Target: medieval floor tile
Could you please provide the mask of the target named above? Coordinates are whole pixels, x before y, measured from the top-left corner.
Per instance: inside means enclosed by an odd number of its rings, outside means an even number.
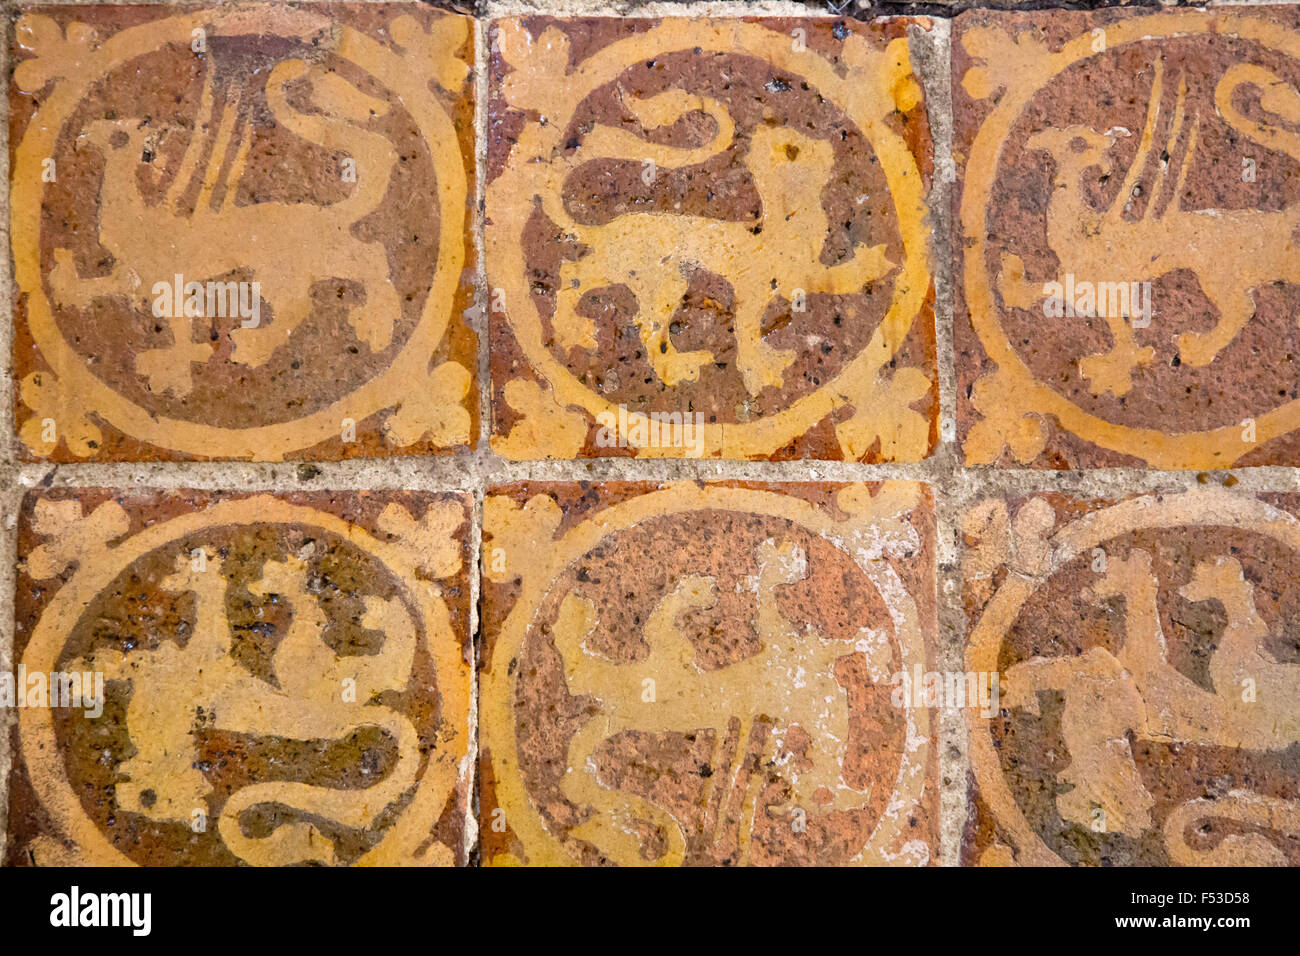
[[[908,30],[929,28],[929,21],[895,19],[866,24],[831,19],[558,19],[535,17],[492,23],[486,210],[494,450],[513,459],[614,456],[917,461],[929,454],[938,432],[932,287],[924,197],[932,160],[925,111],[908,56]]]
[[[474,265],[469,212],[473,181],[472,20],[414,4],[276,4],[196,8],[165,5],[58,5],[27,8],[14,25],[10,115],[17,425],[25,457],[50,460],[285,459],[422,454],[473,443],[477,428],[475,339],[462,314],[472,303]]]
[[[1300,141],[1293,128],[1300,106],[1300,15],[1292,5],[1156,12],[967,13],[958,18],[953,42],[954,158],[964,180],[956,216],[959,298],[956,334],[960,429],[967,463],[1060,468],[1119,466],[1186,469],[1300,463],[1300,399],[1296,386],[1300,338],[1300,265],[1292,235],[1300,217]]]
[[[999,704],[970,718],[970,755],[976,800],[962,849],[964,863],[991,865],[1300,865],[1300,645],[1300,495],[1243,495],[1216,488],[1117,501],[1079,500],[1054,493],[1013,500],[989,498],[965,515],[964,598],[972,626],[965,658],[968,673],[999,674]]]
[[[931,497],[925,485],[527,483],[489,489],[484,506],[484,640],[480,703],[480,837],[484,864],[927,864],[938,859],[935,714],[895,691],[897,673],[928,670],[935,649],[935,553]]]
[[[472,500],[468,495],[392,492],[228,495],[81,489],[28,495],[20,517],[16,645],[18,710],[13,736],[7,863],[41,865],[464,864],[470,780],[469,551]]]

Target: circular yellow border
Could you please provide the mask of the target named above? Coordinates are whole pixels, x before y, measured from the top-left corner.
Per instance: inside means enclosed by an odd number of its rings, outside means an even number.
[[[836,532],[842,530],[831,517],[808,501],[767,491],[687,484],[677,485],[637,497],[601,511],[568,532],[549,549],[550,560],[544,565],[527,569],[522,588],[494,646],[488,671],[483,675],[482,730],[494,771],[498,805],[505,808],[507,824],[524,845],[527,865],[572,865],[576,862],[560,839],[550,833],[520,774],[513,708],[519,675],[510,673],[510,662],[518,658],[538,609],[560,573],[572,562],[595,547],[602,539],[655,517],[701,510],[723,510],[785,519],[840,547]],[[920,800],[925,781],[931,715],[928,709],[909,706],[905,709],[905,741],[889,812],[884,813],[854,863],[887,864],[895,840],[904,829],[910,808]],[[915,603],[886,559],[856,561],[885,600],[903,658],[899,669],[910,673],[914,662],[926,663],[924,640]]]
[[[454,123],[428,88],[427,74],[411,68],[405,59],[366,35],[339,24],[339,50],[348,49],[348,59],[401,97],[402,104],[415,120],[432,155],[437,177],[440,229],[436,273],[419,322],[406,345],[386,371],[324,409],[294,421],[248,428],[226,428],[156,415],[125,399],[97,377],[63,338],[42,285],[39,242],[44,184],[39,176],[21,172],[39,168],[42,160],[53,153],[59,134],[87,88],[130,59],[169,44],[189,45],[194,28],[220,32],[228,24],[234,36],[248,31],[247,10],[235,6],[142,24],[114,35],[78,63],[79,84],[63,78],[36,111],[16,152],[11,197],[11,234],[38,238],[14,246],[15,282],[28,296],[28,321],[34,340],[63,390],[75,395],[78,404],[108,421],[132,437],[153,445],[203,457],[277,459],[335,436],[344,417],[360,421],[399,402],[413,381],[426,380],[429,362],[448,325],[465,257],[463,234],[467,180]],[[308,11],[285,8],[276,14],[285,22],[319,28],[320,20]]]
[[[964,289],[973,326],[1000,373],[1010,377],[1015,395],[1024,401],[1023,413],[1053,414],[1065,429],[1101,447],[1140,458],[1154,467],[1180,469],[1229,466],[1242,456],[1300,425],[1300,400],[1290,401],[1255,418],[1257,443],[1242,442],[1240,423],[1205,431],[1167,434],[1158,430],[1117,425],[1085,411],[1038,380],[1019,356],[999,322],[986,260],[987,207],[999,167],[1003,144],[1025,107],[1050,79],[1078,61],[1105,54],[1093,50],[1093,35],[1087,32],[1066,44],[1059,53],[1043,56],[1036,83],[1029,77],[1018,77],[983,123],[972,145],[965,169],[966,181],[961,204],[962,232],[968,244]],[[1104,25],[1107,53],[1124,44],[1170,36],[1189,36],[1209,32],[1253,41],[1294,58],[1300,58],[1300,35],[1263,19],[1189,10],[1122,20]]]
[[[458,765],[468,752],[469,683],[459,678],[467,670],[445,607],[431,586],[419,582],[406,554],[395,544],[381,541],[359,527],[333,515],[263,495],[217,503],[204,510],[154,525],[130,537],[110,551],[111,559],[80,569],[63,585],[37,622],[22,659],[29,673],[53,673],[70,631],[87,606],[133,561],[163,546],[197,532],[221,526],[282,524],[315,528],[334,535],[375,556],[400,579],[409,605],[420,613],[424,624],[426,648],[434,662],[442,708],[440,727],[447,728],[430,758],[412,801],[382,840],[357,862],[394,863],[411,854],[431,836],[425,829],[402,825],[407,819],[436,818],[456,784]],[[136,865],[112,844],[86,814],[67,776],[49,708],[23,708],[18,711],[21,748],[33,789],[58,826],[58,837],[69,840],[95,865]]]
[[[1167,528],[1231,527],[1254,531],[1300,552],[1300,522],[1292,515],[1260,501],[1217,491],[1193,491],[1174,496],[1143,496],[1085,516],[1064,527],[1052,537],[1052,570],[1035,579],[1013,571],[986,607],[970,637],[966,654],[967,671],[996,673],[1003,639],[1015,622],[1024,603],[1060,569],[1110,539],[1134,531]],[[971,767],[980,795],[1015,848],[1019,865],[1058,866],[1069,865],[1051,849],[1023,815],[1002,773],[1000,761],[992,741],[989,718],[973,712],[969,739]]]
[[[892,304],[866,346],[834,379],[775,414],[748,423],[706,424],[702,427],[703,456],[715,458],[739,447],[746,456],[771,454],[845,403],[839,396],[853,383],[871,379],[899,348],[920,311],[931,283],[924,229],[906,229],[908,221],[924,222],[927,212],[921,174],[905,141],[885,124],[856,117],[845,104],[852,100],[850,81],[838,75],[829,61],[811,51],[796,52],[789,36],[756,24],[735,21],[719,24],[712,35],[691,21],[669,20],[649,30],[616,42],[587,58],[565,78],[574,110],[592,90],[616,79],[640,58],[640,51],[651,50],[659,54],[693,50],[753,56],[807,79],[859,127],[879,158],[898,217],[898,230],[904,246],[904,264],[896,277]],[[582,407],[594,418],[604,411],[618,420],[617,407],[586,387],[551,354],[543,340],[541,317],[532,301],[521,236],[504,236],[506,222],[522,231],[544,175],[514,149],[504,172],[488,186],[492,218],[487,231],[501,285],[512,304],[509,323],[531,365],[549,382],[560,404]],[[568,117],[547,118],[536,155],[551,156],[567,126]],[[681,449],[633,445],[643,457],[680,457]]]

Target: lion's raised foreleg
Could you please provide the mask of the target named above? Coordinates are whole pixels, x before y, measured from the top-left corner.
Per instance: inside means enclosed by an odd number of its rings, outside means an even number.
[[[381,631],[384,636],[383,647],[374,655],[351,655],[338,659],[333,668],[337,677],[354,676],[359,693],[358,700],[368,700],[387,690],[399,691],[406,687],[412,671],[417,641],[414,623],[401,602],[368,595],[364,601],[366,610],[361,623],[366,629]]]
[[[1256,608],[1253,586],[1246,580],[1239,560],[1229,556],[1221,556],[1213,561],[1202,561],[1197,564],[1189,581],[1179,591],[1180,595],[1192,602],[1217,602],[1223,607],[1227,617],[1227,623],[1211,658],[1210,672],[1217,691],[1236,684],[1240,676],[1257,669],[1266,662],[1261,653],[1261,641],[1268,635],[1268,629]]]
[[[1300,695],[1300,666],[1278,659],[1266,646],[1269,630],[1256,605],[1254,586],[1247,580],[1238,559],[1223,555],[1215,560],[1199,562],[1189,582],[1178,592],[1189,601],[1220,603],[1228,619],[1208,664],[1215,695],[1212,714],[1216,719],[1201,719],[1196,724],[1201,727],[1218,725],[1217,742],[1224,746],[1242,746],[1250,749],[1271,750],[1286,747],[1300,732],[1300,719],[1294,713],[1293,703]]]
[[[222,570],[222,558],[203,547],[178,556],[175,563],[175,571],[160,582],[162,589],[177,593],[193,593],[197,599],[193,631],[185,645],[185,661],[196,668],[225,660],[232,649],[232,636],[225,607],[228,584]]]
[[[1094,589],[1095,596],[1100,600],[1119,597],[1124,600],[1125,642],[1117,658],[1126,669],[1131,671],[1149,694],[1165,678],[1177,672],[1168,664],[1167,649],[1158,608],[1158,581],[1152,569],[1151,555],[1143,550],[1135,549],[1125,558],[1111,559],[1103,576]]]

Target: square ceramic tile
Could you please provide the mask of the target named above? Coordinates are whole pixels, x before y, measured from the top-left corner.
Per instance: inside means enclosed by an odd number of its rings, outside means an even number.
[[[938,410],[926,188],[932,158],[925,109],[909,58],[908,31],[930,26],[922,20],[706,19],[525,18],[493,22],[486,206],[494,450],[513,459],[613,456],[916,461],[928,456],[936,438]]]
[[[1198,469],[1300,463],[1300,398],[1296,386],[1300,338],[1300,269],[1292,234],[1300,216],[1300,142],[1291,126],[1300,109],[1300,20],[1293,5],[1140,13],[1116,10],[962,14],[953,39],[954,152],[964,182],[954,223],[958,236],[956,343],[960,430],[967,464],[1054,468],[1135,467]]]
[[[469,545],[471,499],[467,495],[387,492],[234,495],[82,489],[29,495],[22,508],[15,650],[17,703],[8,820],[8,862],[44,865],[464,864],[470,779]]]
[[[484,503],[484,644],[480,696],[480,837],[484,864],[757,865],[922,865],[937,861],[936,714],[898,691],[898,675],[931,670],[936,636],[933,502],[922,484],[515,484],[492,489]]]
[[[1300,808],[1300,660],[1295,636],[1300,620],[1300,495],[1244,495],[1210,487],[1189,492],[1146,495],[1117,501],[1081,499],[1054,493],[1019,499],[988,498],[965,516],[964,594],[971,625],[965,665],[970,673],[1000,673],[1000,706],[968,717],[975,802],[962,853],[968,864],[1045,866],[1296,865],[1300,860],[1295,834]]]
[[[16,420],[24,456],[48,460],[284,459],[425,454],[474,442],[476,344],[462,314],[472,304],[473,258],[469,204],[473,191],[472,20],[414,4],[235,4],[212,9],[164,5],[63,5],[27,8],[15,23],[10,97],[11,238],[14,261]]]

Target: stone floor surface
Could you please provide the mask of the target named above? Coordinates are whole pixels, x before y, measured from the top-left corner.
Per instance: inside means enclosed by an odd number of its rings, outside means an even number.
[[[1290,865],[1300,863],[1300,20],[1293,4],[1037,9],[782,0],[487,2],[64,3],[6,4],[5,259],[0,372],[0,859],[7,865],[1079,865]]]

